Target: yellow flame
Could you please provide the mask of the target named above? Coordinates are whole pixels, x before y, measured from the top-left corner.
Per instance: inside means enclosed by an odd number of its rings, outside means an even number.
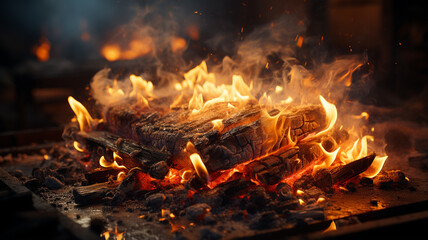
[[[199,154],[198,153],[194,153],[190,155],[190,159],[196,172],[199,177],[205,180],[207,181],[205,182],[209,182],[209,176],[208,171],[205,166]]]
[[[213,120],[211,121],[213,125],[213,129],[218,131],[220,132],[224,129],[224,125],[223,124],[222,119],[215,119],[217,120]]]
[[[327,128],[320,132],[316,134],[316,136],[320,136],[325,133],[331,130],[336,122],[337,118],[337,110],[335,105],[326,101],[320,94],[320,100],[325,110],[326,114],[326,118],[328,125],[327,123]]]
[[[117,227],[116,225],[114,232],[110,227],[106,232],[105,232],[100,235],[102,238],[103,236],[105,240],[109,240],[110,236],[111,233],[113,237],[114,235],[115,237],[115,239],[118,240],[122,240],[126,239],[124,237],[124,233],[126,232],[118,232]]]
[[[87,132],[92,130],[94,124],[94,120],[84,106],[79,102],[72,97],[70,96],[69,95],[68,100],[69,104],[76,116],[79,124],[80,128],[81,131],[85,131]]]
[[[125,170],[128,169],[124,166],[120,165],[116,162],[117,159],[121,159],[121,157],[115,153],[113,153],[114,159],[115,160],[111,163],[106,160],[104,156],[101,156],[99,160],[99,164],[103,167],[106,168],[121,169]]]
[[[75,141],[73,143],[74,148],[78,151],[80,152],[84,152],[84,149],[79,142]]]
[[[282,92],[283,91],[283,87],[279,86],[276,86],[275,90],[275,94],[276,92],[277,94]]]
[[[340,147],[335,150],[336,151],[330,152],[326,151],[320,142],[318,145],[319,146],[323,153],[323,161],[319,164],[314,166],[313,171],[314,172],[315,172],[319,169],[323,168],[327,168],[332,165],[332,164],[335,160],[340,149]]]
[[[297,189],[296,192],[297,195],[303,195],[304,193],[304,191],[299,189]]]
[[[322,232],[327,232],[336,230],[336,225],[334,221],[332,221],[329,227]]]
[[[150,97],[152,96],[154,87],[152,82],[144,80],[141,76],[137,76],[133,74],[128,77],[131,81],[133,89],[129,96],[132,97],[137,97],[137,98],[144,106],[148,106],[148,101],[145,97]]]
[[[382,169],[384,164],[388,157],[389,156],[385,156],[381,157],[376,156],[373,162],[369,168],[364,172],[360,175],[363,177],[372,178],[376,176],[381,170]]]

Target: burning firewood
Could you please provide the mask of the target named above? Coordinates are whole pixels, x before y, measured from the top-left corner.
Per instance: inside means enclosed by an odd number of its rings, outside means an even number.
[[[335,184],[344,182],[362,173],[368,169],[373,162],[376,156],[374,153],[370,155],[345,165],[338,166],[328,170],[324,168],[317,171],[314,175],[315,184],[319,187],[323,189],[329,189]]]
[[[84,142],[88,146],[101,146],[110,150],[129,156],[133,163],[125,162],[124,164],[129,166],[130,168],[138,166],[153,177],[162,180],[168,171],[168,168],[166,162],[169,158],[169,154],[165,152],[156,149],[156,148],[137,143],[134,141],[127,139],[123,139],[118,136],[108,132],[102,131],[93,131],[91,132],[78,132],[74,133],[74,139],[80,142]]]

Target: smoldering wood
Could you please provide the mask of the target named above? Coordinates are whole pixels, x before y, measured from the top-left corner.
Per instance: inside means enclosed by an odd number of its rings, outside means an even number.
[[[124,139],[114,134],[104,131],[81,132],[81,131],[74,134],[76,141],[83,143],[90,144],[94,144],[98,146],[102,146],[113,151],[129,156],[146,166],[150,166],[156,163],[163,161],[167,161],[170,157],[168,153],[157,149],[151,146],[147,146],[129,139]]]
[[[228,116],[228,107],[231,103],[223,102],[213,104],[201,112],[193,115],[191,110],[181,109],[163,115],[160,111],[152,110],[139,111],[121,106],[116,106],[109,109],[105,117],[108,131],[134,140],[139,143],[160,148],[164,147],[174,155],[180,155],[188,141],[193,142],[200,153],[209,172],[214,172],[220,170],[230,169],[237,164],[262,156],[268,150],[262,148],[262,144],[266,139],[260,119],[262,115],[260,107],[255,104],[249,104],[242,109]],[[311,133],[324,129],[326,125],[324,108],[318,106],[310,106],[291,108],[279,117],[280,128],[285,132],[279,133],[282,137],[273,148],[279,148],[288,144],[287,134],[289,129],[291,138],[298,140]],[[222,119],[223,130],[219,131],[213,129],[212,120]],[[273,110],[269,114],[274,115],[280,111]]]
[[[220,170],[230,169],[236,165],[267,154],[268,149],[265,149],[263,145],[267,140],[268,136],[264,133],[262,124],[260,119],[251,123],[237,126],[230,130],[209,138],[204,138],[203,134],[198,135],[194,141],[196,147],[200,152],[207,168],[210,172],[214,172]],[[323,108],[319,106],[309,106],[307,107],[301,107],[287,113],[284,113],[279,117],[277,129],[283,129],[282,136],[273,147],[270,151],[274,151],[289,144],[287,134],[290,130],[290,136],[294,141],[298,141],[311,133],[324,129],[326,124],[325,117],[325,112]]]
[[[121,170],[122,169],[104,168],[97,168],[85,173],[85,177],[89,184],[91,184],[107,182],[110,177],[113,176],[117,176]]]
[[[74,200],[77,204],[82,205],[87,205],[102,202],[104,197],[105,197],[108,192],[114,189],[118,186],[118,182],[104,182],[86,186],[75,187],[72,192],[73,192]]]
[[[367,170],[373,162],[376,156],[376,154],[371,154],[371,155],[364,157],[360,159],[347,164],[336,167],[330,170],[330,171],[332,178],[334,184],[343,182],[352,178]]]
[[[344,182],[362,173],[368,169],[373,162],[377,154],[372,154],[370,155],[354,161],[345,165],[338,166],[331,169],[321,169],[316,171],[313,176],[316,184],[320,188],[324,190],[330,189],[333,185]]]

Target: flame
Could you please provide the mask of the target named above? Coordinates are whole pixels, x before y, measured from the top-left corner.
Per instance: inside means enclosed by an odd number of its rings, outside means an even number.
[[[325,110],[326,114],[327,125],[328,127],[324,130],[316,134],[316,137],[318,137],[331,130],[335,124],[337,119],[337,110],[335,105],[326,101],[320,94],[320,100]]]
[[[304,194],[304,191],[299,189],[297,189],[296,192],[297,195],[299,196]]]
[[[219,131],[217,132],[221,132],[224,128],[224,126],[222,120],[222,119],[215,119],[217,120],[213,120],[211,121],[213,125],[213,129]]]
[[[41,37],[39,42],[40,44],[34,48],[33,52],[37,57],[39,61],[44,62],[48,61],[50,57],[50,53],[51,45],[50,43],[46,37]]]
[[[110,238],[110,234],[111,234],[116,237],[114,238],[117,240],[122,240],[126,239],[124,237],[125,232],[119,232],[117,231],[117,227],[116,225],[114,231],[110,228],[105,232],[100,235],[102,238],[103,236],[105,240],[109,240]]]
[[[367,140],[375,141],[372,136],[366,135],[361,138],[356,140],[352,146],[345,151],[341,152],[340,159],[342,163],[346,164],[364,157],[368,155],[368,147]],[[361,174],[361,176],[371,178],[375,177],[381,170],[388,156],[376,156],[372,164],[366,171]]]
[[[130,92],[130,97],[136,97],[138,101],[142,103],[144,107],[149,105],[148,101],[145,97],[151,97],[153,93],[153,89],[154,89],[152,82],[144,80],[141,76],[137,76],[132,74],[129,78],[131,81],[133,89],[131,93]]]
[[[113,151],[113,155],[114,161],[111,163],[106,160],[104,156],[101,156],[99,160],[99,164],[103,167],[105,168],[122,169],[126,170],[127,168],[124,166],[119,165],[116,160],[122,160],[122,159],[119,155],[114,152]]]
[[[79,142],[75,141],[73,143],[74,148],[78,151],[80,152],[84,152],[84,149]]]
[[[339,152],[340,148],[340,147],[335,150],[336,151],[330,152],[326,151],[321,143],[318,143],[318,145],[322,151],[323,153],[323,161],[319,164],[314,166],[313,171],[314,172],[315,172],[319,169],[323,168],[327,168],[332,165],[332,164],[335,160]]]
[[[201,64],[190,70],[184,74],[184,80],[180,83],[175,83],[174,87],[177,91],[181,91],[182,94],[177,97],[171,107],[173,107],[183,98],[183,94],[187,94],[190,92],[192,96],[189,101],[188,106],[189,109],[193,110],[192,115],[194,115],[202,111],[206,108],[218,102],[233,102],[240,106],[244,104],[253,98],[251,94],[252,84],[248,85],[244,81],[242,76],[238,75],[232,75],[232,84],[225,84],[217,85],[215,75],[212,73],[208,73],[206,62],[202,60]],[[237,106],[233,106],[232,109]]]
[[[127,168],[124,166],[118,164],[116,160],[122,160],[122,158],[114,152],[113,151],[113,155],[114,161],[111,163],[106,160],[104,156],[101,156],[99,160],[100,167],[101,166],[105,168],[111,168],[115,169],[120,170],[120,171],[117,176],[117,181],[120,182],[124,179],[125,179],[126,175],[125,171],[127,171]]]
[[[84,106],[79,102],[72,97],[70,96],[69,95],[68,100],[69,104],[76,116],[80,127],[80,130],[88,132],[92,130],[96,121],[94,120]]]
[[[182,184],[186,182],[190,179],[191,176],[193,171],[191,170],[183,170],[181,174],[180,173],[181,179],[180,183]]]
[[[190,159],[197,174],[200,178],[204,179],[208,183],[210,179],[209,176],[208,171],[205,166],[199,154],[198,153],[194,153],[190,155]]]
[[[332,221],[329,227],[322,232],[327,232],[336,230],[336,225],[334,221]]]

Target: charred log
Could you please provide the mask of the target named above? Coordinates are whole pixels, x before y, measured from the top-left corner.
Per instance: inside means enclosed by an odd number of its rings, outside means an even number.
[[[108,192],[114,189],[118,186],[118,182],[104,182],[86,186],[75,187],[73,190],[74,201],[78,204],[81,205],[85,205],[97,203],[101,202]]]
[[[207,138],[203,135],[198,135],[194,141],[196,148],[202,153],[202,157],[207,168],[210,172],[214,172],[220,170],[230,169],[236,165],[267,154],[269,150],[264,148],[262,144],[266,142],[268,136],[264,132],[260,118],[252,123],[237,126],[228,131]],[[290,131],[291,139],[298,140],[303,138],[309,134],[323,129],[326,125],[325,118],[325,113],[323,108],[318,106],[311,106],[298,109],[280,116],[278,122],[282,126],[277,126],[277,129],[284,129],[282,134],[279,135],[283,137],[280,138],[270,151],[273,151],[290,144],[287,135],[287,131]]]
[[[315,183],[319,188],[326,190],[330,188],[335,184],[342,183],[362,173],[368,169],[373,162],[376,156],[377,155],[373,154],[354,161],[345,165],[342,165],[328,170],[326,169],[321,169],[314,173],[314,177]]]

